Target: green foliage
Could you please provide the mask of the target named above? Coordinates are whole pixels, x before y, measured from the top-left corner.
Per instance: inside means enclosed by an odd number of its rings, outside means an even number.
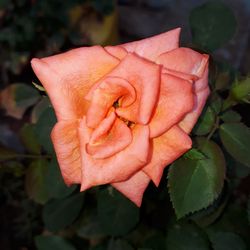
[[[17,106],[26,108],[34,104],[39,100],[40,96],[37,90],[26,84],[21,83],[17,83],[12,87],[14,88],[13,92],[15,101]]]
[[[55,199],[51,200],[44,206],[43,213],[43,220],[46,228],[51,231],[53,232],[61,230],[68,226],[72,224],[72,223],[78,216],[82,208],[84,200],[84,195],[83,193],[80,193],[67,197],[63,199]]]
[[[166,242],[165,244],[166,239],[165,241],[165,235],[162,235],[164,234],[157,232],[159,233],[153,233],[155,234],[151,235],[147,238],[145,240],[143,243],[143,247],[146,249],[159,250],[165,250]]]
[[[241,120],[241,118],[240,114],[235,111],[232,110],[228,110],[221,115],[221,119],[225,122],[240,122]]]
[[[190,149],[187,153],[186,152],[183,156],[183,158],[185,158],[193,160],[200,160],[208,158],[199,150],[195,148]]]
[[[214,125],[216,118],[215,114],[212,108],[208,107],[207,108],[203,110],[202,114],[199,119],[200,121],[195,127],[193,131],[196,135],[200,136],[208,134],[212,129]]]
[[[64,183],[60,170],[57,162],[56,159],[52,159],[48,167],[46,178],[44,180],[45,186],[47,187],[49,194],[50,198],[56,198],[56,199],[60,198],[64,198],[70,195],[75,190],[77,186],[75,185],[73,185],[69,187]]]
[[[236,30],[237,24],[236,20],[232,11],[228,6],[219,1],[208,1],[208,2],[198,7],[191,11],[190,18],[190,24],[193,37],[193,42],[201,48],[210,52],[222,46],[231,39],[234,34]]]
[[[34,161],[33,161],[29,167],[26,172],[26,182],[25,180],[26,191],[29,197],[38,203],[43,204],[45,204],[49,199],[49,194],[45,181],[44,181],[47,174],[48,168],[48,162],[44,159],[39,159]]]
[[[242,123],[225,123],[220,126],[220,137],[224,146],[229,153],[237,160],[247,166],[250,166],[250,129]]]
[[[38,91],[30,86],[26,84],[22,83],[16,83],[10,85],[3,90],[0,94],[0,103],[2,107],[6,110],[7,115],[14,117],[18,119],[22,118],[23,115],[27,109],[28,108],[38,102],[40,98],[40,95]]]
[[[204,209],[195,214],[191,217],[194,222],[201,227],[205,228],[214,223],[221,215],[224,211],[229,199],[228,186],[226,182],[225,182],[223,190],[219,197],[207,208]]]
[[[33,82],[32,83],[35,87],[36,88],[40,91],[46,92],[45,91],[45,90],[42,86],[37,84],[38,83]]]
[[[35,242],[36,244],[37,250],[76,250],[76,249],[70,242],[63,238],[58,236],[46,236],[40,235],[35,238]]]
[[[184,157],[176,161],[170,168],[168,178],[169,181],[168,186],[171,200],[176,213],[177,217],[180,218],[186,215],[207,207],[216,199],[222,190],[225,177],[225,160],[222,151],[215,142],[208,141],[204,138],[197,138],[197,146],[207,158],[201,159],[185,159]]]
[[[236,234],[231,232],[218,232],[216,233],[215,233],[210,237],[213,247],[214,250],[247,250],[246,246],[244,242],[239,235]]]
[[[207,239],[204,233],[200,230],[195,225],[189,224],[176,224],[168,231],[166,244],[168,250],[210,250]]]
[[[115,240],[112,238],[109,243],[107,249],[108,250],[115,250],[119,249],[120,250],[134,250],[134,249],[127,241],[119,239]]]
[[[229,64],[217,62],[211,53],[209,79],[211,94],[204,110],[190,136],[193,141],[193,147],[170,167],[166,171],[158,188],[151,183],[145,193],[142,206],[140,209],[111,187],[97,187],[80,194],[78,185],[66,186],[62,177],[51,142],[50,133],[56,121],[56,116],[46,92],[31,72],[29,65],[31,57],[44,57],[82,44],[112,44],[113,40],[105,38],[105,32],[109,33],[108,25],[114,21],[115,1],[75,0],[70,1],[48,0],[31,0],[9,1],[0,1],[0,70],[1,84],[0,96],[1,112],[0,155],[0,195],[1,211],[0,215],[2,238],[11,238],[11,248],[16,249],[61,250],[185,250],[198,250],[250,249],[250,202],[249,198],[250,144],[248,108],[249,100],[249,77],[243,76]],[[231,9],[220,1],[209,1],[193,10],[190,15],[190,25],[193,38],[193,45],[196,49],[211,52],[227,44],[236,30],[236,20]],[[1,248],[6,248],[5,241],[1,242]]]
[[[44,111],[49,107],[51,107],[51,105],[48,97],[47,96],[43,96],[39,102],[33,107],[31,115],[31,122],[35,124],[36,123],[43,112]]]
[[[38,122],[37,120],[35,132],[38,140],[39,142],[48,153],[52,153],[54,152],[52,144],[50,137],[50,134],[53,127],[56,122],[56,119],[54,111],[51,107],[49,107],[43,111],[39,117]]]
[[[236,82],[236,83],[232,88],[230,92],[232,98],[237,101],[241,101],[246,102],[248,103],[250,100],[250,79],[249,77],[239,82]]]
[[[78,236],[82,237],[87,239],[100,238],[105,236],[105,233],[103,229],[100,224],[100,221],[98,217],[96,209],[89,209],[88,211],[84,210],[83,215],[78,226],[77,227],[76,232]]]
[[[20,133],[20,137],[23,144],[29,153],[39,154],[41,151],[41,146],[37,140],[35,133],[35,126],[32,124],[26,123],[21,129],[19,135]]]
[[[98,216],[101,225],[104,232],[110,235],[116,236],[123,235],[129,232],[138,223],[139,219],[139,209],[130,201],[122,195],[117,191],[112,189],[111,193],[107,188],[98,192],[98,206],[97,204],[98,212]]]

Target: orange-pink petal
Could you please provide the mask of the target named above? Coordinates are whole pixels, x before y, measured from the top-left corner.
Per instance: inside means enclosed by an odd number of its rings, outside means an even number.
[[[105,77],[105,78],[93,85],[88,93],[85,98],[89,100],[90,102],[89,108],[87,112],[87,123],[88,127],[94,128],[98,126],[99,123],[103,120],[110,109],[117,100],[120,99],[119,102],[123,102],[125,106],[132,104],[136,98],[136,94],[135,90],[131,84],[126,80],[120,77]]]
[[[120,60],[122,60],[127,54],[128,53],[126,49],[122,47],[118,46],[107,46],[106,45],[105,50],[113,56],[119,59]]]
[[[132,140],[132,135],[130,130],[125,123],[116,117],[116,116],[113,110],[106,119],[105,118],[93,132],[90,138],[90,142],[86,144],[86,152],[96,159],[107,158],[117,153],[118,153],[130,144]]]
[[[127,180],[120,182],[112,183],[112,186],[115,188],[129,199],[139,207],[141,206],[143,195],[150,181],[150,179],[143,171],[139,171]]]
[[[162,64],[165,68],[179,72],[194,75],[199,77],[199,78],[203,76],[206,66],[208,62],[208,55],[204,54],[201,54],[191,49],[187,48],[178,48],[176,49],[162,54],[156,59],[157,63]]]
[[[80,144],[78,134],[78,129],[79,123],[76,119],[75,121],[59,121],[54,127],[51,133],[51,136],[57,157],[58,162],[61,170],[62,175],[66,184],[69,185],[76,183],[81,183],[81,171],[82,165],[80,151]]]
[[[40,59],[32,59],[32,67],[37,76],[45,88],[55,109],[58,120],[70,120],[80,118],[85,114],[88,107],[88,102],[83,98],[87,93],[93,84],[112,70],[119,63],[119,59],[106,52],[106,50],[99,46],[95,46],[91,47],[85,47],[68,51],[68,52]]]
[[[193,109],[187,114],[179,124],[179,125],[186,133],[190,133],[192,129],[196,123],[206,103],[206,101],[210,93],[210,90],[208,84],[208,63],[201,79],[197,80],[194,84],[194,90],[195,94],[194,105]]]
[[[129,145],[123,150],[116,154],[110,157],[103,159],[96,159],[94,158],[86,152],[85,148],[90,139],[91,134],[91,130],[87,127],[85,119],[83,119],[80,124],[79,131],[80,141],[80,145],[82,160],[82,178],[81,189],[82,191],[93,186],[115,182],[123,181],[127,179],[142,168],[146,164],[148,160],[148,154],[150,146],[149,139],[149,130],[148,126],[136,125],[132,130],[132,134],[133,138],[131,144]]]
[[[157,137],[161,135],[174,125],[178,123],[188,112],[192,110],[194,103],[194,99],[192,82],[183,79],[169,74],[162,74],[161,79],[161,84],[159,98],[156,109],[152,118],[149,125],[150,129],[150,137],[152,138]]]
[[[157,187],[159,185],[163,172],[164,168],[168,165],[174,161],[192,147],[192,141],[188,135],[181,129],[177,126],[174,126],[164,134],[159,137],[153,139],[152,156],[150,162],[142,169],[151,179]]]
[[[185,73],[184,73],[177,71],[165,68],[163,68],[162,71],[162,73],[164,73],[172,75],[186,80],[191,82],[195,81],[199,79],[199,77],[197,77],[197,76]]]
[[[141,40],[128,43],[120,45],[124,48],[129,52],[133,52],[142,57],[148,59],[152,61],[155,61],[158,56],[165,52],[170,51],[179,47],[179,38],[181,29],[180,28],[176,28],[167,32],[151,37]]]
[[[210,92],[209,88],[208,87],[198,92],[195,98],[195,104],[193,110],[185,116],[181,122],[180,121],[179,125],[186,133],[190,133],[197,121],[206,103],[207,97],[209,96]]]
[[[116,113],[120,116],[130,121],[141,124],[147,124],[149,121],[158,99],[159,90],[160,86],[160,66],[144,59],[134,54],[128,54],[121,62],[109,75],[113,77],[120,77],[127,80],[134,88],[136,91],[136,99],[129,107],[125,100],[120,100],[120,107],[116,108]]]

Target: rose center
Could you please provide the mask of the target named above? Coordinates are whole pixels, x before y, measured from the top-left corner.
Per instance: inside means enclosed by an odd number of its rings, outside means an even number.
[[[124,122],[129,128],[133,127],[135,124],[135,123],[120,116],[117,117]],[[115,109],[120,107],[121,106],[118,98],[113,104],[114,105],[112,105]]]

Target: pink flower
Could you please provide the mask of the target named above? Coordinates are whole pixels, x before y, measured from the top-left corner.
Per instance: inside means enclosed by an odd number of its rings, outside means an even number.
[[[164,168],[191,148],[192,141],[188,135],[196,122],[209,95],[208,78],[208,56],[186,48],[179,48],[179,40],[180,28],[143,40],[116,46],[103,47],[99,46],[78,48],[55,56],[32,60],[32,66],[34,71],[47,91],[55,110],[58,121],[52,131],[51,136],[64,180],[67,184],[80,183],[82,191],[94,186],[109,183],[137,205],[141,205],[143,194],[151,179],[158,186],[164,169]]]

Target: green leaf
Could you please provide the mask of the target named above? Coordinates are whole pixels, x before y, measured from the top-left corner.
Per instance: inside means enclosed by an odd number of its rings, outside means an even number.
[[[232,172],[234,177],[240,179],[246,178],[249,174],[250,176],[250,168],[245,165],[240,163],[241,162],[235,161],[234,162],[234,163],[230,165],[229,166],[230,162],[227,166],[232,168],[230,169]]]
[[[51,131],[56,122],[56,119],[54,111],[51,107],[48,107],[47,109],[43,111],[38,120],[36,124],[35,132],[40,143],[44,148],[47,152],[52,153],[54,152],[50,136]]]
[[[44,159],[40,159],[33,161],[27,170],[26,173],[25,185],[26,191],[29,197],[38,203],[43,204],[45,204],[49,199],[49,193],[46,186],[45,179],[47,174],[48,168],[48,162]]]
[[[249,103],[250,99],[250,77],[247,78],[239,82],[235,83],[230,92],[230,94],[229,98],[231,98],[236,101],[240,101],[244,102]]]
[[[206,159],[196,160],[182,158],[176,161],[170,168],[168,175],[168,187],[171,200],[178,219],[188,214],[207,207],[216,199],[222,190],[225,177],[225,161],[223,153],[217,144],[211,141],[208,141],[204,138],[197,138],[196,142],[199,150],[208,157]]]
[[[168,231],[167,240],[166,242],[168,250],[209,250],[209,244],[205,236],[198,228],[191,224],[176,224],[172,229]]]
[[[105,236],[105,234],[100,224],[100,222],[98,218],[96,209],[90,208],[92,209],[86,210],[88,211],[84,210],[83,216],[76,230],[77,235],[84,238],[89,239],[95,238],[93,239],[99,238]]]
[[[1,105],[6,111],[7,115],[12,116],[18,119],[22,118],[23,115],[27,108],[35,104],[41,97],[38,91],[35,89],[26,84],[22,83],[15,83],[17,84],[12,84],[5,88],[0,94]]]
[[[222,46],[232,38],[236,30],[237,24],[235,17],[231,9],[226,5],[219,1],[210,1],[198,7],[191,11],[190,17],[189,21],[190,21],[191,30],[193,38],[193,42],[201,48],[211,52],[218,48]]]
[[[31,122],[33,123],[37,123],[37,122],[39,118],[43,112],[44,111],[49,107],[51,107],[51,104],[48,97],[47,96],[43,96],[39,102],[33,107],[31,115]]]
[[[239,203],[239,200],[232,200],[232,196],[220,218],[211,225],[210,226],[205,228],[207,234],[210,239],[212,239],[214,234],[214,233],[221,232],[232,232],[243,237],[245,242],[250,243],[249,238],[249,225],[247,219],[247,215],[245,207],[241,206],[243,205]]]
[[[46,236],[40,235],[35,237],[35,244],[37,248],[37,250],[76,250],[76,249],[70,242],[63,238],[58,236]]]
[[[21,129],[19,133],[20,134],[20,138],[23,144],[28,151],[28,152],[36,154],[39,154],[41,150],[41,147],[37,140],[35,133],[35,129],[34,125],[26,123]]]
[[[208,158],[199,150],[194,148],[193,148],[191,149],[186,153],[183,156],[184,158],[194,160],[200,160]]]
[[[61,230],[68,226],[72,224],[72,223],[78,216],[82,208],[84,199],[84,195],[83,193],[79,193],[68,197],[67,197],[63,199],[56,199],[52,200],[45,205],[43,211],[43,220],[47,229],[53,232]]]
[[[247,250],[247,248],[242,238],[238,235],[234,233],[230,232],[218,232],[211,234],[210,239],[212,243],[213,247],[214,250]]]
[[[208,226],[215,222],[221,215],[224,211],[229,199],[229,195],[227,182],[225,182],[223,189],[223,190],[220,195],[214,202],[214,203],[207,208],[196,213],[192,216],[193,222],[194,220],[196,224],[203,228]]]
[[[240,122],[241,120],[241,115],[235,111],[231,110],[229,110],[225,112],[220,116],[223,121],[226,122]]]
[[[107,189],[98,191],[98,216],[102,227],[105,233],[115,236],[121,235],[125,235],[127,233],[138,223],[139,219],[139,209],[129,200],[117,191],[113,189],[112,195]]]
[[[36,88],[40,91],[46,92],[45,91],[45,89],[40,85],[34,82],[31,83],[36,87],[34,88]]]
[[[213,110],[215,114],[219,114],[221,111],[223,103],[222,98],[217,94],[215,93],[211,96],[210,101],[210,106],[212,110]]]
[[[238,161],[243,164],[250,167],[250,129],[242,123],[225,123],[220,126],[220,132],[219,130],[221,140],[224,146],[229,153],[230,154]]]
[[[211,107],[207,107],[202,113],[202,114],[199,119],[198,122],[193,131],[196,135],[205,135],[209,133],[212,129],[214,125],[216,117],[214,112]]]
[[[133,247],[126,241],[122,239],[119,239],[115,240],[112,238],[109,242],[107,250],[133,250]]]
[[[149,237],[146,238],[143,243],[143,247],[146,249],[159,250],[165,250],[166,245],[165,241],[165,236],[159,232],[157,233],[155,233]]]
[[[75,190],[77,186],[75,185],[73,185],[69,187],[64,183],[60,170],[60,169],[56,160],[57,159],[53,159],[50,163],[48,168],[47,175],[45,181],[45,185],[47,186],[50,196],[50,198],[63,198],[69,195]]]

